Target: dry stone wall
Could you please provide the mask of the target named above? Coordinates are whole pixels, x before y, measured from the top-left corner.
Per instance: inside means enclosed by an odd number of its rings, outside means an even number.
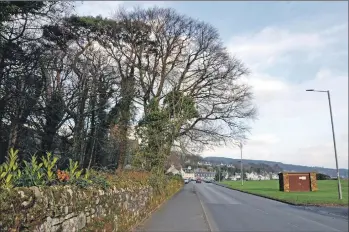
[[[148,216],[148,214],[164,200],[179,190],[182,186],[182,182],[177,180],[171,180],[161,192],[156,191],[150,186],[123,188],[119,189],[115,187],[110,188],[106,190],[89,188],[90,189],[83,189],[72,186],[17,188],[9,190],[0,190],[0,231],[35,231],[56,232],[67,231],[71,232],[78,231],[126,231],[133,226]]]

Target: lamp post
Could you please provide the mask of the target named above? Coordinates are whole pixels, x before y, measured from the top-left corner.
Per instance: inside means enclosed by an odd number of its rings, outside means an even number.
[[[329,105],[330,115],[332,129],[332,133],[334,148],[335,157],[336,167],[337,175],[338,187],[338,191],[339,199],[342,199],[342,191],[341,187],[339,171],[338,164],[337,152],[336,145],[335,136],[333,120],[332,111],[330,95],[330,91],[328,90],[320,90],[308,89],[305,91],[314,92],[320,92],[327,93]]]
[[[243,168],[242,153],[242,148],[243,146],[241,142],[239,142],[238,147],[239,145],[241,156],[241,160],[240,162],[241,166],[240,164],[241,168],[240,166],[241,170],[241,184],[243,187]]]

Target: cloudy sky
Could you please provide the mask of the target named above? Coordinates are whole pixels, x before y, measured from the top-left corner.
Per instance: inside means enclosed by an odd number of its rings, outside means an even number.
[[[259,159],[311,166],[320,166],[334,168],[335,164],[328,101],[325,93],[304,92],[309,89],[331,90],[331,95],[339,163],[341,168],[348,168],[348,2],[220,2],[214,1],[208,2],[163,2],[159,1],[147,2],[117,2],[97,1],[91,2],[77,3],[76,10],[77,14],[110,16],[117,7],[121,6],[129,10],[134,6],[149,7],[156,6],[175,8],[178,12],[209,23],[218,29],[224,42],[231,53],[241,59],[250,69],[252,73],[245,79],[254,87],[255,101],[259,111],[258,120],[251,123],[252,131],[243,149],[244,159]],[[204,152],[202,156],[221,156],[235,158],[239,158],[239,150],[231,146],[218,148]]]

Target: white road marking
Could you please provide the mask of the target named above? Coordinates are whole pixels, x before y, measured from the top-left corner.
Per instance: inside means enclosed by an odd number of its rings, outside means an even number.
[[[212,218],[212,217],[209,212],[204,205],[204,204],[201,199],[199,191],[197,191],[195,186],[194,185],[195,191],[196,193],[202,208],[210,231],[213,232],[219,231],[219,230],[216,224]]]

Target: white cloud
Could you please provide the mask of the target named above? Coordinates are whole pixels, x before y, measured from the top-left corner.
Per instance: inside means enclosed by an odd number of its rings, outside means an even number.
[[[82,15],[89,15],[94,16],[101,15],[104,17],[108,17],[112,16],[115,11],[116,10],[121,6],[125,8],[127,10],[132,10],[134,6],[138,6],[142,8],[148,8],[156,6],[160,7],[164,7],[169,5],[171,3],[164,1],[85,1],[83,2],[78,2],[75,10],[77,14]]]
[[[272,145],[278,143],[280,141],[278,137],[273,134],[260,134],[256,135],[252,135],[250,138],[250,144],[253,144],[255,146],[261,146]]]
[[[308,32],[300,31],[293,31],[282,28],[272,27],[267,27],[256,33],[238,36],[233,37],[228,47],[232,54],[236,55],[244,61],[249,66],[254,69],[269,67],[277,63],[290,61],[284,56],[296,52],[306,53],[305,59],[311,60],[319,56],[319,50],[338,42],[338,35],[341,35],[347,32],[348,28],[348,24],[341,24],[326,28],[320,31],[312,31]]]
[[[334,118],[335,129],[337,136],[337,145],[340,167],[348,167],[348,142],[347,138],[348,128],[348,75],[335,75],[328,69],[318,71],[316,78],[299,84],[293,84],[281,81],[277,78],[268,77],[266,83],[281,87],[265,88],[256,88],[255,92],[256,96],[256,103],[259,108],[259,118],[253,126],[252,134],[246,144],[244,153],[247,159],[266,159],[288,163],[316,166],[335,167],[329,111],[327,96],[325,93],[306,92],[305,89],[313,88],[325,90],[330,89]],[[213,152],[204,153],[204,156],[212,155],[221,156],[226,156],[238,158],[239,154],[239,150],[235,148],[221,148]],[[263,83],[263,76],[260,79],[252,78],[251,83],[253,86],[257,83]]]
[[[81,2],[78,2],[76,7],[75,10],[77,14],[81,15],[85,15],[94,16],[101,15],[104,17],[110,17],[116,9],[124,3],[123,1],[85,1]]]
[[[302,165],[314,166],[335,167],[335,163],[327,93],[305,92],[306,89],[330,90],[333,112],[339,163],[340,167],[348,168],[348,73],[346,69],[342,70],[334,65],[342,60],[333,60],[333,62],[324,64],[323,59],[339,53],[343,56],[348,57],[347,47],[342,48],[337,46],[347,42],[347,37],[348,24],[346,23],[318,30],[304,30],[286,26],[281,29],[274,27],[267,27],[258,32],[233,37],[229,49],[234,55],[240,58],[251,68],[252,74],[244,80],[252,86],[255,96],[255,102],[259,110],[259,118],[253,125],[252,134],[244,147],[243,154],[246,159],[270,160]],[[213,151],[205,151],[203,156],[223,156],[235,158],[240,158],[239,148],[234,147],[220,147]],[[293,81],[288,75],[287,67],[292,67],[293,75],[306,75],[299,81]],[[315,65],[307,67],[303,71],[301,65],[307,62],[311,62]]]

